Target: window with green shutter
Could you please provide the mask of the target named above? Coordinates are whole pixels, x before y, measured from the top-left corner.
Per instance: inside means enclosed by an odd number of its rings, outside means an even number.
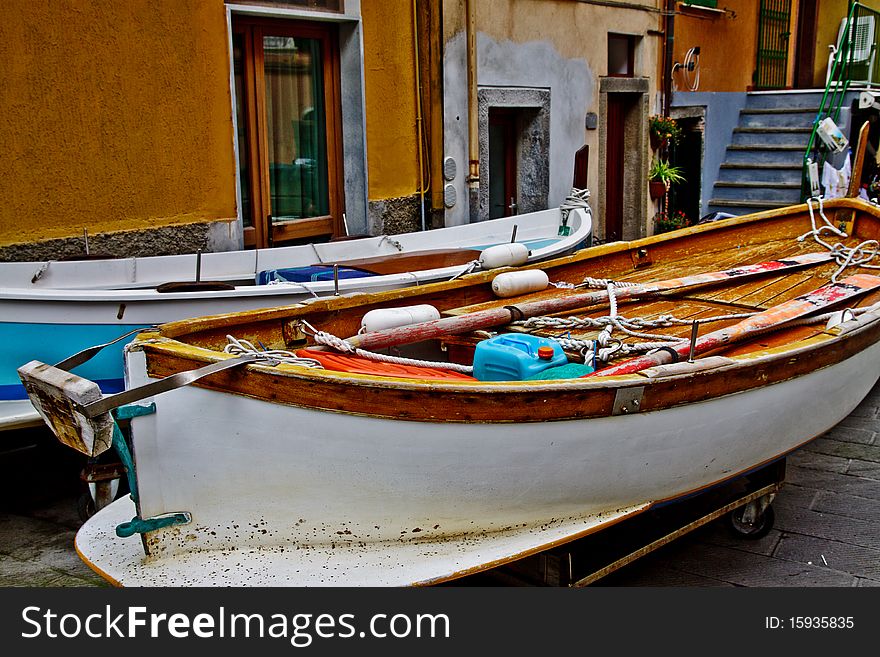
[[[717,0],[687,0],[683,4],[689,5],[700,6],[704,7],[717,8]]]

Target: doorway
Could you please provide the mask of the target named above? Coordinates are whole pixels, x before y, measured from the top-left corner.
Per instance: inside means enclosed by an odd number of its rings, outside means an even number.
[[[605,241],[615,241],[623,239],[624,197],[624,189],[625,117],[628,103],[625,94],[610,94],[608,98],[605,185],[605,212],[604,237]]]
[[[780,89],[785,87],[788,65],[788,54],[791,31],[791,0],[761,0],[759,13],[757,58],[754,85],[756,89]]]
[[[636,239],[648,235],[647,211],[649,203],[647,177],[649,166],[648,123],[650,86],[648,78],[641,77],[629,78],[608,76],[599,79],[599,144],[598,157],[599,189],[596,196],[598,203],[596,225],[597,238],[605,242]]]
[[[239,151],[239,173],[245,246],[261,248],[326,239],[342,233],[342,167],[338,38],[333,26],[296,21],[250,17],[233,17],[233,59]]]
[[[509,108],[489,108],[489,218],[493,219],[517,214],[517,191],[516,187],[517,175],[517,158],[516,147],[518,134],[515,111]]]

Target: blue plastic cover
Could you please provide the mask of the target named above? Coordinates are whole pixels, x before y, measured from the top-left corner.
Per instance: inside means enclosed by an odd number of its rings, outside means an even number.
[[[268,270],[259,272],[256,278],[256,285],[265,285],[273,281],[286,282],[300,282],[333,281],[333,265],[313,265],[299,267]],[[339,279],[346,279],[376,276],[373,273],[358,269],[339,267]]]

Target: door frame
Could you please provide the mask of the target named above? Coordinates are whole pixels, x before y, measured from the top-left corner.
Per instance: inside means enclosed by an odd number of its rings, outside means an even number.
[[[793,0],[760,0],[758,5],[757,28],[757,40],[755,68],[753,86],[755,90],[770,90],[787,88],[788,83],[789,65],[792,48],[792,37],[797,28],[792,26],[792,18]],[[782,14],[787,12],[787,32],[776,32],[776,28],[780,28],[780,19],[769,14]],[[779,39],[784,36],[785,44],[784,50],[775,50],[769,40],[775,34]],[[784,57],[777,57],[768,64],[767,53],[784,52]],[[762,80],[762,62],[766,67],[768,73],[767,77],[772,79]],[[782,81],[778,81],[778,77],[773,77],[772,73],[779,75],[781,69]]]
[[[251,192],[251,226],[242,228],[245,247],[265,248],[288,241],[338,236],[345,233],[342,217],[344,203],[340,63],[340,52],[334,24],[310,22],[299,19],[233,14],[230,23],[230,35],[241,34],[244,39],[244,54],[245,64],[243,69],[244,111],[246,130],[249,181]],[[316,39],[321,43],[326,135],[328,205],[329,215],[289,221],[273,225],[268,220],[271,208],[268,144],[265,108],[266,104],[262,48],[257,47],[255,36],[262,36],[264,30],[274,35]],[[235,111],[234,83],[233,79],[233,115]]]
[[[609,95],[626,94],[630,103],[624,122],[624,143],[623,222],[621,240],[631,240],[647,236],[649,232],[648,219],[653,217],[653,211],[649,217],[648,174],[651,156],[648,139],[648,119],[650,107],[650,80],[645,77],[624,78],[623,77],[599,77],[599,150],[598,154],[599,188],[596,195],[596,235],[600,240],[608,239],[605,234],[606,192],[606,172],[609,154],[607,142]]]

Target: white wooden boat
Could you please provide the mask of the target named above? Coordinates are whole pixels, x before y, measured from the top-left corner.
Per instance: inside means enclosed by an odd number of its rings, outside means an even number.
[[[384,290],[448,279],[480,266],[474,264],[493,246],[500,248],[514,237],[519,249],[513,255],[527,261],[538,261],[570,252],[589,243],[592,228],[591,213],[584,199],[579,208],[554,209],[467,225],[415,233],[264,250],[201,254],[197,268],[197,255],[151,257],[115,260],[90,260],[41,263],[0,263],[0,431],[41,423],[18,380],[15,368],[33,358],[53,363],[78,350],[114,339],[138,328],[196,316],[290,304],[309,297]],[[99,382],[105,392],[118,392],[123,386],[122,346],[122,342],[76,372]],[[257,285],[256,280],[292,278],[305,273],[305,280]],[[334,277],[334,264],[350,277]]]
[[[597,274],[619,284],[590,292],[554,286],[499,300],[493,292],[493,271],[427,286],[170,323],[138,337],[126,350],[129,391],[106,398],[88,381],[34,361],[20,370],[32,399],[61,440],[91,454],[107,448],[113,428],[107,409],[121,404],[131,419],[136,497],[116,500],[85,523],[75,541],[82,558],[110,581],[125,585],[399,585],[436,583],[492,567],[588,534],[659,504],[729,480],[791,452],[838,423],[860,402],[880,376],[880,278],[872,275],[880,227],[880,208],[845,197],[817,207],[802,205],[740,217],[636,241],[604,245],[513,273],[544,271],[552,283],[576,285]],[[528,353],[528,366],[563,349],[565,360],[528,380],[492,380],[504,355],[473,374],[436,372],[451,364],[482,363],[493,332],[508,340],[549,338],[550,352]],[[366,312],[431,303],[443,316],[437,321],[358,333]],[[323,361],[329,370],[276,360],[279,354],[235,356],[227,336]],[[339,341],[368,351],[428,358],[433,369],[336,354]],[[671,314],[683,323],[634,329],[620,318],[653,320]],[[589,352],[603,331],[598,371],[589,374]],[[209,365],[212,373],[196,381],[190,372]],[[174,387],[182,375],[194,382],[160,394],[158,389]],[[611,331],[590,323],[613,315]],[[670,340],[657,349],[658,338],[628,335],[624,329]],[[655,343],[648,356],[636,356],[646,341]],[[839,243],[837,262],[826,249]]]
[[[342,263],[349,261],[445,250],[480,250],[492,245],[510,242],[512,235],[531,248],[531,261],[547,259],[585,246],[590,238],[592,227],[590,210],[586,203],[588,193],[582,192],[581,211],[564,217],[568,231],[559,231],[564,216],[559,208],[441,229],[266,249],[203,253],[198,266],[201,281],[253,285],[262,273],[285,269]],[[115,290],[137,288],[153,288],[172,281],[193,281],[197,268],[197,254],[130,258],[65,260],[30,262],[0,262],[0,288],[42,289]],[[440,272],[422,276],[421,281],[449,278],[460,270],[459,263],[453,261]],[[459,258],[461,265],[473,259],[473,252]],[[332,285],[317,288],[324,291],[333,289]],[[406,266],[401,273],[413,270],[412,266]]]

